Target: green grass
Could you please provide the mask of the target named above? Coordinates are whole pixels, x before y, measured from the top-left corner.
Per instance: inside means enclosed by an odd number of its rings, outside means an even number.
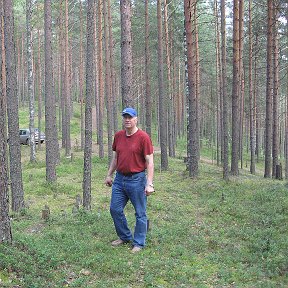
[[[233,178],[227,183],[221,179],[221,169],[204,163],[200,163],[200,175],[198,181],[188,178],[183,161],[179,159],[170,159],[170,169],[166,172],[159,173],[160,159],[156,154],[156,163],[155,184],[157,192],[149,198],[148,210],[151,226],[147,239],[147,247],[137,255],[132,255],[129,246],[111,248],[110,241],[116,238],[112,221],[109,212],[110,189],[103,185],[108,159],[99,159],[93,154],[92,188],[92,211],[88,213],[82,210],[75,214],[72,213],[76,195],[81,194],[82,166],[81,152],[77,152],[73,162],[64,159],[57,169],[59,183],[55,186],[45,185],[45,171],[43,162],[32,164],[24,163],[23,174],[25,197],[30,206],[20,215],[13,215],[12,227],[13,231],[13,245],[0,244],[0,269],[1,287],[12,287],[16,285],[23,287],[62,287],[65,283],[71,287],[287,287],[288,255],[287,248],[288,190],[284,182],[269,180],[243,173],[239,178]],[[41,209],[47,204],[51,211],[51,218],[46,222],[41,219]],[[134,227],[134,212],[130,204],[126,210],[130,226]]]
[[[29,164],[29,147],[22,146],[23,179],[27,208],[19,214],[11,214],[12,220],[13,244],[0,244],[0,287],[20,287],[24,288],[63,287],[194,287],[288,287],[288,184],[284,181],[278,181],[248,174],[247,169],[240,170],[240,177],[231,177],[229,182],[222,181],[222,168],[200,161],[200,175],[196,181],[188,177],[181,150],[175,159],[169,159],[169,170],[164,172],[160,170],[160,154],[155,154],[155,194],[148,198],[148,212],[151,228],[147,236],[147,247],[138,254],[133,255],[128,245],[112,248],[109,243],[117,238],[109,211],[111,189],[103,184],[107,169],[107,158],[99,159],[95,153],[92,160],[92,212],[81,210],[72,213],[77,193],[82,196],[83,154],[79,151],[74,151],[73,161],[64,157],[64,151],[61,152],[61,162],[57,169],[57,185],[47,185],[45,179],[45,149],[37,152],[37,163]],[[134,211],[130,203],[125,209],[130,227],[135,227]],[[50,207],[51,214],[48,222],[41,219],[42,208],[46,205]]]

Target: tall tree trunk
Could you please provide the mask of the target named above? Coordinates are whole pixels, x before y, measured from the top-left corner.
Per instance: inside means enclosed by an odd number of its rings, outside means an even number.
[[[267,0],[268,13],[267,34],[267,57],[266,92],[266,109],[265,132],[265,169],[264,178],[271,178],[271,161],[272,139],[272,103],[273,99],[272,95],[273,91],[273,1]]]
[[[234,0],[233,13],[233,73],[232,96],[232,144],[231,167],[231,175],[238,175],[239,173],[238,165],[239,157],[239,98],[239,0]]]
[[[25,101],[26,87],[25,83],[26,81],[26,76],[24,66],[25,68],[25,55],[24,57],[25,51],[25,38],[24,33],[23,31],[21,38],[22,47],[21,48],[21,57],[22,63],[21,65],[22,69],[21,86],[21,98],[19,100],[20,105],[22,105],[23,106]]]
[[[56,117],[55,96],[53,90],[53,73],[52,50],[52,21],[51,4],[51,0],[45,0],[44,5],[44,9],[45,17],[44,15],[45,31],[45,120],[46,142],[46,182],[51,183],[56,182],[56,169],[58,148],[57,135]]]
[[[121,79],[122,101],[122,107],[132,107],[136,105],[135,99],[133,99],[132,88],[132,47],[131,24],[131,0],[120,0],[121,27]]]
[[[27,70],[28,80],[28,86],[29,108],[29,115],[30,145],[30,161],[35,163],[36,159],[36,155],[35,134],[35,128],[34,119],[35,115],[34,100],[34,85],[33,81],[34,73],[32,61],[32,37],[31,28],[32,6],[32,1],[30,0],[26,0],[26,16],[27,50],[27,64],[28,72]],[[40,134],[38,134],[38,142],[40,142]]]
[[[171,69],[170,50],[169,39],[168,18],[168,7],[167,0],[164,0],[164,25],[166,54],[167,76],[167,80],[168,80],[167,84],[168,104],[168,145],[169,156],[171,157],[175,157],[175,148],[173,142],[173,109],[174,109],[173,105],[172,86],[171,88],[172,83],[171,74]]]
[[[109,165],[112,158],[112,139],[113,119],[112,114],[113,114],[112,93],[111,69],[111,65],[110,61],[111,57],[110,49],[113,47],[109,47],[109,34],[108,19],[107,2],[105,1],[102,3],[104,4],[103,8],[104,14],[104,28],[105,50],[105,92],[106,96],[107,118],[107,122],[108,154],[108,163]],[[117,117],[117,114],[114,116]]]
[[[195,68],[196,62],[195,45],[193,42],[193,28],[196,26],[193,26],[194,16],[195,11],[194,6],[197,3],[193,0],[184,0],[185,27],[187,52],[188,91],[188,130],[188,144],[190,153],[188,162],[189,166],[189,176],[193,177],[197,177],[198,173],[198,167],[199,145],[199,133],[198,129],[197,108],[196,77],[197,70]]]
[[[152,129],[152,101],[151,97],[150,78],[150,70],[149,72],[150,66],[150,60],[149,39],[149,9],[149,0],[145,0],[145,88],[146,86],[145,92],[146,90],[145,97],[145,104],[146,108],[145,123],[146,131],[151,137]]]
[[[222,123],[223,127],[223,131],[222,135],[223,139],[223,177],[226,181],[229,177],[229,173],[228,164],[229,159],[228,156],[229,151],[228,142],[228,110],[227,87],[227,81],[226,52],[226,19],[225,4],[225,0],[221,0],[221,34],[222,44],[221,48],[222,62],[222,90],[223,108]]]
[[[98,82],[99,88],[98,92],[99,102],[99,139],[99,157],[102,158],[104,157],[104,144],[103,137],[104,133],[103,129],[104,129],[103,125],[104,109],[104,92],[103,71],[103,56],[102,27],[102,18],[103,4],[101,0],[98,3],[98,41],[99,39],[98,46]]]
[[[41,52],[40,48],[41,46],[40,41],[41,43],[40,35],[40,31],[38,28],[38,60],[37,58],[38,66],[38,131],[39,135],[41,135],[42,129],[42,89],[42,81],[41,64]],[[40,151],[41,147],[41,141],[39,141],[38,144],[38,148]]]
[[[259,162],[259,146],[260,146],[259,142],[260,142],[259,138],[259,133],[260,121],[258,103],[257,98],[258,100],[258,54],[257,50],[258,44],[258,34],[256,34],[255,37],[255,53],[254,60],[254,74],[253,76],[254,80],[253,99],[254,103],[255,123],[255,130],[256,128],[255,135],[255,152],[256,162]]]
[[[240,166],[242,170],[243,168],[243,148],[244,122],[245,114],[244,116],[245,94],[245,81],[244,72],[243,55],[244,33],[244,2],[243,0],[239,0],[239,91],[239,109],[240,107],[239,116],[240,123],[239,136],[239,152]]]
[[[69,50],[69,13],[68,0],[65,0],[65,48],[64,46],[65,54],[65,103],[66,105],[64,118],[65,116],[66,140],[65,152],[66,156],[70,156],[71,152],[71,142],[70,129],[71,107],[71,102],[70,71]]]
[[[273,31],[273,49],[274,53],[273,62],[274,60],[273,67],[273,74],[274,78],[273,85],[273,123],[272,144],[272,177],[276,177],[276,167],[279,163],[279,119],[278,121],[279,113],[278,109],[279,101],[279,46],[278,23],[278,8],[276,5],[276,1],[273,1],[274,5],[274,15],[273,20],[274,24]]]
[[[197,164],[192,164],[195,165],[194,171],[196,168],[198,171],[198,162],[200,159],[200,151],[199,134],[199,130],[200,126],[199,121],[199,116],[198,116],[200,108],[199,109],[200,88],[200,61],[198,32],[197,13],[197,0],[196,2],[195,0],[193,10],[194,8],[193,17],[194,17],[193,22],[193,31],[195,31],[194,45],[195,57],[195,73],[196,77],[195,81],[196,95],[196,105],[195,112],[193,118],[197,119],[196,120],[196,124],[195,131],[194,129],[193,133],[195,136],[194,145],[193,143],[193,148],[198,155],[197,158],[198,156]]]
[[[64,50],[65,44],[65,37],[63,19],[63,0],[60,0],[59,7],[60,12],[59,19],[59,44],[60,52],[59,50],[60,64],[60,74],[61,76],[59,80],[61,83],[61,98],[60,96],[61,113],[62,117],[61,122],[61,127],[62,127],[61,131],[62,137],[61,136],[62,142],[62,148],[66,148],[67,135],[66,137],[67,130],[66,125],[67,125],[65,116],[66,104],[66,92],[65,83],[66,85],[65,76],[65,48]]]
[[[219,166],[222,159],[222,152],[223,144],[221,140],[222,138],[223,140],[222,133],[223,128],[222,125],[223,121],[222,117],[223,113],[222,92],[223,87],[222,83],[221,70],[221,66],[220,45],[220,35],[219,30],[218,11],[218,7],[217,0],[214,0],[214,4],[215,26],[215,32],[216,46],[215,44],[216,52],[216,83],[217,101],[216,122],[217,127],[216,131],[216,154],[217,166]]]
[[[88,0],[87,13],[87,43],[86,66],[86,83],[85,118],[85,137],[84,160],[84,164],[83,187],[83,205],[85,209],[90,210],[91,208],[91,170],[92,162],[91,164],[92,146],[92,110],[93,88],[93,56],[94,50],[93,46],[94,32],[94,11],[95,13],[94,4],[94,0]]]
[[[286,110],[285,117],[286,115],[285,124],[285,178],[287,181],[288,177],[288,64],[286,67],[286,74],[287,78],[286,85]],[[288,8],[287,6],[286,13],[286,36],[287,34],[286,40],[286,44],[288,47]]]
[[[4,5],[4,33],[5,43],[6,77],[7,112],[8,118],[9,146],[10,174],[12,198],[12,211],[19,211],[24,208],[24,195],[22,178],[21,159],[21,153],[19,137],[19,127],[17,83],[15,51],[14,34],[14,23],[12,2],[11,0],[3,1]]]
[[[249,70],[248,74],[249,82],[249,105],[250,127],[250,170],[251,174],[255,174],[255,142],[256,138],[255,129],[255,110],[253,98],[253,82],[252,78],[253,68],[253,45],[252,24],[252,0],[249,0]]]
[[[163,50],[162,35],[163,37],[162,28],[162,17],[161,4],[162,0],[157,0],[157,9],[158,43],[158,78],[159,100],[159,111],[160,133],[160,137],[161,159],[161,170],[168,170],[168,164],[167,143],[167,107],[166,94],[164,90],[164,83],[163,60]]]
[[[98,41],[98,33],[97,31],[98,27],[97,22],[98,8],[102,7],[103,10],[103,1],[99,1],[98,3],[95,3],[94,8],[95,11],[94,16],[94,37],[93,41],[94,47],[94,56],[93,60],[94,66],[94,83],[95,91],[94,89],[95,113],[95,120],[94,122],[96,134],[96,142],[99,146],[100,129],[99,108],[99,101],[100,103],[99,96],[99,86],[98,81],[99,77],[98,64],[98,48],[100,40],[100,38]],[[99,34],[99,39],[101,34],[101,42],[102,40],[102,25]],[[102,24],[102,15],[101,13],[100,20]],[[101,147],[99,147],[99,152],[101,151],[100,150],[105,148]],[[103,120],[101,120],[102,125],[103,127]],[[102,14],[102,10],[101,11]],[[103,146],[103,142],[102,145]]]
[[[111,101],[112,109],[113,113],[111,114],[113,125],[113,129],[115,134],[118,130],[118,116],[117,118],[118,112],[118,103],[115,79],[116,75],[114,65],[114,57],[113,40],[112,27],[111,6],[111,1],[107,0],[107,4],[108,24],[109,44],[109,50],[110,64],[111,90]]]
[[[6,115],[6,105],[4,95],[3,79],[2,75],[4,74],[0,73],[0,242],[12,242],[12,236],[10,220],[9,213],[9,196],[8,183],[7,150],[7,138]],[[2,71],[2,48],[3,32],[2,28],[3,10],[3,6],[2,8],[3,1],[0,1],[0,66]]]
[[[80,20],[80,59],[79,78],[79,90],[80,110],[80,116],[81,120],[80,124],[81,136],[81,150],[85,149],[84,148],[84,124],[83,101],[84,103],[83,98],[83,65],[83,17],[82,6],[82,2],[83,1],[79,0],[80,12],[80,16],[79,14]],[[96,86],[95,89],[97,89]]]

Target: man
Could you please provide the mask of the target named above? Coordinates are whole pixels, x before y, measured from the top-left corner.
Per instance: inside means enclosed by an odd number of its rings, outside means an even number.
[[[147,196],[154,192],[153,179],[154,171],[153,152],[153,148],[151,140],[148,134],[137,127],[137,113],[135,109],[128,107],[123,110],[122,114],[123,118],[124,130],[119,131],[114,135],[113,150],[113,155],[105,182],[106,186],[112,186],[112,194],[110,208],[110,212],[113,219],[116,231],[119,238],[111,243],[115,247],[132,241],[132,253],[139,252],[145,246],[145,242],[147,230],[147,225],[146,206]],[[133,237],[128,225],[124,212],[124,208],[129,200],[130,200],[135,209],[136,223]],[[116,169],[116,175],[113,183],[112,176]],[[145,170],[147,171],[147,177],[146,179]]]

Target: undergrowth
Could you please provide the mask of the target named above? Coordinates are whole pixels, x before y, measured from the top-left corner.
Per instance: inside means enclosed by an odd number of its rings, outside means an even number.
[[[109,212],[110,190],[103,183],[107,168],[107,159],[100,159],[93,154],[92,182],[92,211],[88,212],[82,209],[74,210],[76,194],[82,196],[82,153],[76,152],[73,161],[62,161],[58,168],[57,186],[45,185],[45,170],[41,161],[35,164],[23,163],[23,179],[27,208],[20,214],[12,214],[13,245],[0,244],[0,287],[7,287],[160,287],[288,287],[288,255],[287,235],[288,217],[288,189],[284,181],[268,180],[258,176],[252,176],[243,171],[241,175],[226,182],[222,180],[222,172],[220,168],[206,163],[200,163],[200,174],[197,181],[189,178],[182,159],[169,159],[170,169],[160,173],[160,155],[155,155],[155,182],[156,192],[148,200],[148,212],[151,228],[147,237],[147,247],[137,255],[132,255],[128,245],[116,248],[110,247],[110,242],[117,238]],[[130,204],[125,208],[130,227],[134,227],[134,211]],[[41,212],[45,204],[49,206],[51,213],[48,222],[41,219]],[[29,151],[27,147],[22,147],[22,153]]]

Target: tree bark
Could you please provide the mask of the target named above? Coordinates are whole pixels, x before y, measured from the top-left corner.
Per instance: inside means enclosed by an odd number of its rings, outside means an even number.
[[[32,37],[31,28],[32,6],[32,1],[30,0],[26,0],[26,23],[27,51],[27,63],[28,87],[29,109],[29,115],[30,145],[30,162],[35,162],[36,160],[36,156],[35,133],[35,128],[34,119],[35,115],[34,100],[34,85],[33,81],[34,75],[32,53]],[[40,134],[38,134],[38,139],[40,143]]]
[[[134,98],[133,100],[132,87],[132,78],[133,80],[132,73],[132,47],[131,24],[131,0],[120,0],[121,27],[121,80],[122,100],[122,104],[123,108],[126,107],[133,107],[137,104]]]
[[[273,74],[274,78],[273,85],[273,123],[272,144],[272,177],[276,177],[276,167],[279,163],[279,110],[278,106],[279,98],[279,46],[278,23],[278,14],[276,5],[276,1],[274,1],[274,15],[273,20],[274,24],[273,35],[273,48],[274,54],[273,61]]]
[[[173,110],[174,112],[173,98],[172,87],[171,68],[170,51],[171,51],[169,43],[169,39],[168,18],[168,9],[167,0],[164,0],[164,28],[166,55],[167,75],[167,79],[168,105],[168,146],[169,156],[171,157],[175,157],[175,149],[173,141]]]
[[[9,145],[10,174],[12,198],[12,210],[17,212],[24,208],[24,195],[22,179],[21,158],[21,153],[19,137],[19,127],[18,104],[17,81],[14,42],[14,23],[12,2],[11,0],[3,1],[4,5],[4,33],[5,43],[6,77],[6,85],[7,105]]]
[[[271,178],[271,161],[272,139],[272,109],[273,77],[273,1],[267,0],[268,13],[267,34],[267,52],[266,87],[266,109],[265,132],[265,169],[264,178]]]
[[[232,144],[231,167],[231,174],[238,177],[239,171],[238,165],[239,157],[239,99],[239,42],[239,0],[233,0],[233,11],[233,73],[232,96]]]
[[[83,207],[88,210],[91,210],[91,170],[92,164],[91,160],[92,150],[92,110],[93,88],[93,81],[94,83],[93,74],[93,58],[94,50],[93,46],[94,32],[94,11],[95,13],[94,4],[94,0],[88,0],[87,7],[87,37],[86,72],[86,87],[85,110],[85,136],[84,159],[83,187]]]
[[[195,68],[196,63],[195,44],[193,41],[193,28],[195,28],[192,23],[194,19],[195,21],[194,15],[195,11],[194,6],[197,3],[193,0],[185,0],[184,3],[185,25],[186,40],[187,52],[188,92],[188,131],[189,131],[188,136],[189,155],[188,158],[189,176],[194,178],[198,176],[198,167],[199,145],[199,138],[197,110],[197,102],[196,83],[197,79],[196,75],[197,71]],[[194,37],[195,40],[195,34]]]
[[[149,72],[150,66],[150,60],[149,39],[149,13],[148,15],[149,8],[148,10],[149,4],[149,0],[145,0],[145,88],[146,86],[145,92],[146,90],[145,97],[145,102],[146,110],[145,121],[146,131],[151,137],[152,123],[152,101],[151,96],[150,77],[150,70]]]
[[[42,123],[41,125],[42,119],[42,82],[41,63],[41,52],[40,47],[41,47],[40,43],[41,41],[40,36],[40,32],[38,28],[38,60],[37,58],[38,64],[38,129],[39,135],[41,134],[42,130]],[[41,141],[39,141],[38,146],[39,151],[41,148]]]
[[[167,107],[166,94],[164,90],[164,83],[163,60],[163,46],[162,39],[163,35],[162,30],[162,21],[161,0],[157,0],[157,15],[158,37],[158,78],[159,100],[159,111],[160,133],[160,137],[161,159],[161,170],[168,170],[168,164],[167,143]]]
[[[99,88],[98,92],[99,102],[99,133],[98,137],[99,141],[99,157],[102,158],[104,157],[104,142],[103,137],[104,133],[103,129],[104,129],[103,125],[104,107],[104,92],[103,71],[103,45],[102,36],[103,38],[102,29],[102,20],[103,4],[101,0],[98,3],[98,56],[98,82]]]
[[[113,116],[112,118],[113,111],[112,94],[111,96],[112,91],[111,66],[110,58],[111,60],[111,53],[110,51],[111,47],[109,47],[109,34],[108,19],[107,2],[105,1],[102,3],[104,4],[103,8],[104,16],[104,28],[105,50],[105,91],[106,97],[107,119],[107,123],[108,153],[108,164],[109,166],[112,158],[112,140],[113,120]],[[117,114],[114,116],[117,117]]]
[[[223,138],[223,178],[228,181],[229,175],[229,171],[228,164],[229,160],[228,155],[229,151],[228,142],[228,110],[227,87],[227,78],[226,55],[226,19],[225,4],[225,0],[221,0],[221,34],[222,44],[221,48],[222,62],[222,89],[223,109],[222,122],[223,128],[222,136]]]
[[[80,11],[79,15],[80,21],[80,58],[79,77],[79,90],[80,110],[80,116],[81,120],[80,125],[81,135],[80,133],[81,139],[81,150],[85,149],[84,148],[84,130],[85,126],[84,125],[83,104],[84,100],[83,93],[83,76],[84,78],[83,71],[84,73],[83,68],[83,17],[82,6],[82,2],[83,1],[79,0]]]
[[[253,98],[253,81],[252,77],[253,69],[253,45],[252,24],[252,0],[249,0],[249,70],[248,74],[249,82],[249,102],[250,130],[250,172],[251,174],[255,174],[255,146],[256,141],[255,124],[255,110]]]
[[[9,196],[8,183],[7,150],[7,138],[6,115],[6,105],[3,90],[3,75],[4,74],[0,73],[0,242],[12,242],[12,236],[10,220],[9,213]],[[0,61],[1,71],[2,69],[2,49],[3,31],[2,29],[3,9],[2,5],[3,1],[0,1]]]
[[[69,48],[69,21],[68,0],[65,0],[65,42],[64,46],[65,56],[65,102],[65,116],[64,114],[65,120],[66,131],[65,152],[66,156],[70,156],[71,152],[71,141],[70,130],[71,108],[71,100],[70,73],[70,69]]]
[[[51,183],[56,182],[56,170],[58,147],[56,119],[55,95],[53,89],[53,77],[52,46],[52,23],[51,4],[51,0],[45,0],[44,5],[44,14],[45,34],[45,120],[46,142],[46,182]]]

